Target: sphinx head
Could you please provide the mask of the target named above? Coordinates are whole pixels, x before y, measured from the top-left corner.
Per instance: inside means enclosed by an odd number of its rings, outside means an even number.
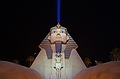
[[[62,43],[66,43],[69,38],[67,30],[65,27],[63,27],[58,23],[56,26],[51,28],[50,31],[50,35],[48,36],[48,40],[49,39],[51,43],[61,42]]]

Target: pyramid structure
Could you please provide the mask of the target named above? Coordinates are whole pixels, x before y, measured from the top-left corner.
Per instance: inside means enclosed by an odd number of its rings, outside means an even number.
[[[43,41],[41,43],[39,46],[40,50],[41,49],[38,55],[33,63],[30,68],[34,69],[41,75],[43,79],[74,79],[75,76],[82,70],[86,68],[86,67],[81,58],[76,50],[78,46],[71,36],[70,35],[65,27],[62,27],[58,22],[58,24],[50,29],[50,31]]]

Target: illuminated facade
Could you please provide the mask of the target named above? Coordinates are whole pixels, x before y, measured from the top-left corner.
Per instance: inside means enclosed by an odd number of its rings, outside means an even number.
[[[39,47],[41,50],[35,60],[31,66],[31,68],[32,68],[39,72],[43,79],[74,79],[74,78],[78,73],[80,71],[85,68],[86,68],[86,67],[83,62],[81,58],[77,52],[76,49],[78,47],[74,40],[72,38],[69,34],[66,28],[61,26],[62,25],[58,24],[56,26],[51,28],[49,33],[48,34],[39,46]]]

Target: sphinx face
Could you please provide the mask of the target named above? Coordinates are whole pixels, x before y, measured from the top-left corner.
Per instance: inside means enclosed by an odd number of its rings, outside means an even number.
[[[50,39],[51,43],[62,42],[62,43],[66,43],[66,42],[69,38],[67,34],[66,35],[66,30],[64,29],[52,29],[51,31],[51,35],[49,37],[49,41]]]

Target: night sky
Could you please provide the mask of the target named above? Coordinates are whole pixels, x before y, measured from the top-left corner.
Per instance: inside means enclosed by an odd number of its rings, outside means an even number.
[[[90,0],[92,1],[72,0],[61,0],[61,20],[60,24],[68,29],[69,34],[71,35],[74,40],[78,45],[79,46],[77,50],[82,59],[86,57],[90,58],[92,60],[96,60],[100,61],[105,62],[109,61],[109,57],[110,53],[114,47],[118,47],[120,43],[120,3],[116,1],[107,1],[109,0],[103,1],[96,1]],[[19,60],[21,64],[25,63],[28,56],[36,54],[35,56],[39,53],[40,49],[38,47],[39,45],[48,33],[51,27],[55,26],[57,23],[57,15],[56,0],[46,0],[30,1],[32,0],[26,1],[18,0],[12,1],[14,0],[9,0],[7,1],[3,0],[0,4],[0,10],[1,8],[0,17],[1,20],[0,25],[0,60],[8,61],[12,61],[13,59],[17,59]]]

